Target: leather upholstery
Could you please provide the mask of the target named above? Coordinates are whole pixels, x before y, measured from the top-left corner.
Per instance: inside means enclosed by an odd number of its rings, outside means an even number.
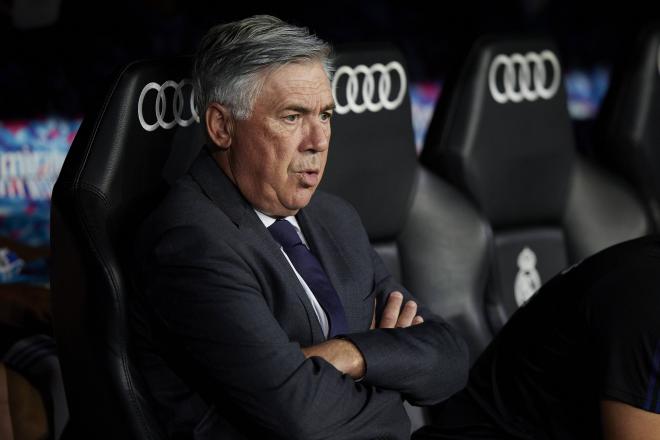
[[[437,241],[453,244],[452,259],[463,262],[456,278],[451,277],[445,282],[443,291],[450,292],[452,308],[467,314],[453,321],[471,345],[473,355],[478,354],[518,307],[543,283],[564,267],[613,244],[651,232],[646,214],[630,187],[621,180],[590,163],[576,153],[565,97],[560,57],[553,42],[540,38],[506,38],[490,37],[479,40],[467,56],[454,83],[445,85],[428,132],[420,161],[432,172],[448,181],[472,202],[474,211],[469,217],[474,229],[471,237],[462,227],[457,230],[464,247],[453,243],[452,230],[437,230]],[[467,280],[462,271],[469,269],[472,280]],[[533,62],[544,58],[542,70]],[[514,67],[508,73],[504,67],[508,61]],[[457,215],[455,211],[446,211],[447,217]]]
[[[540,54],[545,51],[557,54],[556,48],[549,42],[535,39],[527,40],[502,39],[482,42],[470,55],[462,69],[456,97],[443,120],[434,117],[429,130],[429,139],[422,153],[422,162],[445,177],[471,197],[495,227],[508,227],[523,223],[540,223],[558,221],[562,215],[575,153],[570,120],[567,116],[565,95],[561,86],[550,98],[523,99],[519,102],[498,102],[493,98],[490,80],[492,75],[494,90],[502,92],[506,89],[504,65],[496,65],[497,57],[503,55],[511,59],[517,54]],[[545,85],[550,89],[554,81],[563,81],[562,71],[545,61]],[[537,78],[531,69],[531,78]]]
[[[406,224],[398,239],[401,258],[404,263],[403,284],[437,314],[441,315],[461,332],[470,349],[471,361],[475,360],[481,349],[489,342],[491,332],[484,318],[485,300],[484,293],[487,287],[491,252],[490,244],[491,230],[488,224],[470,202],[456,189],[440,178],[420,167],[413,201]]]
[[[199,124],[191,120],[190,86],[181,87],[181,100],[175,100],[175,87],[161,87],[168,81],[174,86],[189,76],[190,58],[135,62],[123,69],[113,83],[97,114],[86,116],[73,143],[53,192],[51,238],[53,267],[51,276],[55,332],[71,414],[72,430],[79,438],[114,439],[118,438],[161,439],[164,433],[152,413],[151,399],[131,358],[131,341],[127,323],[129,311],[127,300],[133,288],[130,272],[134,233],[143,219],[167,189],[163,169],[173,178],[178,171],[176,166],[165,167],[174,141],[184,136],[190,147],[192,139],[200,139]],[[151,132],[142,126],[156,123],[158,87],[165,91],[160,107],[163,112],[163,126],[172,121],[173,127],[165,129],[157,124]],[[187,128],[176,123],[174,112],[178,108],[181,112],[180,119],[193,122]],[[139,96],[145,91],[141,108]],[[156,88],[144,89],[151,82]],[[144,122],[139,121],[140,109]]]
[[[629,49],[625,58],[615,67],[607,96],[598,118],[595,154],[615,172],[624,176],[632,183],[642,198],[654,222],[656,231],[660,226],[660,127],[657,122],[660,112],[660,66],[658,62],[660,47],[660,30],[656,27],[642,31],[637,40]]]
[[[405,72],[405,61],[399,52],[388,46],[354,46],[338,48],[336,56],[334,90],[337,108],[333,116],[332,135],[328,162],[321,188],[340,195],[355,206],[372,241],[393,240],[403,225],[410,202],[416,164],[409,94],[410,85],[406,76],[402,78],[399,72]],[[393,109],[383,108],[372,112],[365,104],[364,96],[368,86],[363,73],[356,73],[356,93],[348,96],[350,72],[360,72],[359,66],[372,68],[374,80],[371,101],[376,105],[391,101]],[[388,96],[378,91],[382,84],[382,73],[373,70],[374,65],[393,66],[386,76],[390,79]],[[358,114],[353,108],[359,109],[363,106],[367,108]],[[356,104],[349,107],[350,98],[354,98]]]
[[[405,72],[406,65],[402,55],[397,49],[387,45],[364,45],[343,46],[338,49],[335,59],[335,99],[337,107],[333,115],[331,144],[325,173],[321,187],[325,190],[336,194],[349,201],[358,211],[372,243],[390,271],[397,279],[407,281],[409,273],[416,274],[412,266],[417,254],[414,250],[410,258],[404,258],[402,253],[403,243],[398,239],[405,226],[416,190],[419,167],[416,158],[409,97],[409,83]],[[413,429],[429,422],[428,415],[423,409],[407,406]],[[382,73],[378,68],[399,63],[389,70],[389,94],[380,92]],[[363,72],[365,68],[370,68],[373,75],[373,94],[369,95],[368,80]],[[390,108],[383,107],[372,112],[365,103],[365,92],[367,102],[377,105],[387,101]],[[344,72],[356,72],[354,87],[349,85],[350,75]],[[444,317],[443,311],[433,307],[434,312]],[[405,74],[396,73],[399,65]],[[420,227],[425,228],[425,224],[421,221]],[[418,297],[418,292],[411,290]]]

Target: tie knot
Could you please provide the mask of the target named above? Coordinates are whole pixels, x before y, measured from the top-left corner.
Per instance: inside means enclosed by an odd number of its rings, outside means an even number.
[[[277,219],[272,225],[267,228],[274,238],[278,242],[286,249],[291,248],[299,244],[303,244],[293,225],[288,221],[284,219]]]

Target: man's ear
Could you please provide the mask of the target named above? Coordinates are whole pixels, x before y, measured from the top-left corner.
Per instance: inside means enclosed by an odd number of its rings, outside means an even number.
[[[233,120],[229,111],[226,107],[218,103],[211,103],[206,111],[205,118],[207,132],[210,139],[220,150],[227,150],[230,146],[232,141],[233,131]]]

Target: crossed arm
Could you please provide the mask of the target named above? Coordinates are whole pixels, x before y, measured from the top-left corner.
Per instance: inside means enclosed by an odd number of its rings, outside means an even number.
[[[304,348],[302,350],[306,358],[317,356],[322,358],[341,372],[350,376],[354,379],[360,379],[365,376],[366,368],[365,359],[357,347],[348,339],[341,338],[339,339],[331,339],[320,344]],[[388,329],[399,328],[405,328],[423,323],[423,317],[417,314],[417,305],[415,301],[409,300],[403,305],[404,296],[400,291],[394,291],[389,296],[378,328]],[[370,330],[376,329],[376,319],[375,312],[378,307],[374,307],[374,313]]]

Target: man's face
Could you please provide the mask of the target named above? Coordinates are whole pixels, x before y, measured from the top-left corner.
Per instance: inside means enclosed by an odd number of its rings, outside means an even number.
[[[271,216],[291,216],[308,204],[322,177],[326,162],[331,130],[330,119],[334,105],[329,80],[320,62],[307,62],[284,65],[266,74],[262,90],[256,99],[249,119],[236,121],[227,158],[231,177],[242,193],[255,208]]]

